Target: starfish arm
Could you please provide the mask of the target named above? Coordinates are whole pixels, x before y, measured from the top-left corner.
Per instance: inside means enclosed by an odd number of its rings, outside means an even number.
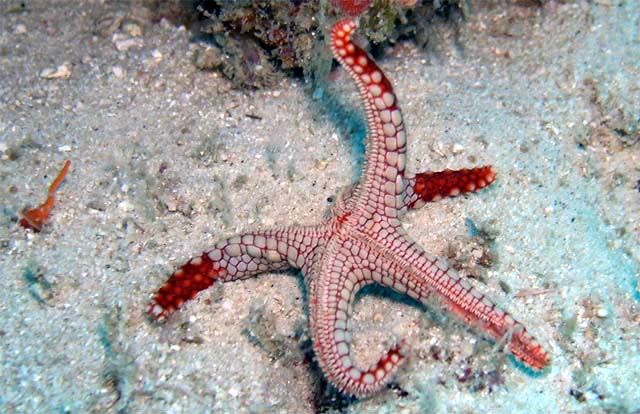
[[[57,177],[51,185],[49,189],[48,196],[44,203],[37,207],[23,212],[23,216],[18,223],[24,228],[33,230],[35,232],[41,231],[50,213],[54,206],[55,200],[55,194],[58,188],[64,179],[70,167],[70,161],[66,160],[61,171],[59,173]]]
[[[376,211],[390,218],[396,218],[402,205],[402,198],[404,183],[404,173],[406,161],[406,134],[401,112],[392,85],[372,58],[362,49],[351,41],[351,36],[356,27],[354,20],[346,19],[336,23],[331,33],[331,48],[335,57],[356,82],[364,105],[369,137],[366,150],[366,163],[360,183],[354,190],[352,199],[356,206],[370,213]]]
[[[168,315],[217,281],[225,282],[248,278],[266,272],[283,270],[291,267],[302,268],[306,265],[308,256],[323,239],[327,230],[322,226],[294,227],[247,233],[222,240],[211,249],[205,252],[201,256],[191,259],[170,276],[165,285],[158,290],[147,311],[157,320],[165,319]]]
[[[355,366],[351,348],[351,319],[353,301],[358,290],[368,284],[373,283],[372,271],[362,265],[362,257],[355,256],[360,252],[366,257],[366,247],[351,242],[341,243],[333,243],[326,249],[322,258],[308,276],[310,300],[310,322],[315,352],[319,365],[329,381],[342,392],[359,397],[364,397],[372,394],[383,388],[406,355],[403,341],[388,350],[377,363],[366,370]]]
[[[423,206],[428,202],[437,201],[445,197],[451,197],[472,192],[476,192],[491,185],[495,180],[496,174],[492,166],[484,166],[469,169],[455,170],[447,170],[435,172],[431,172],[419,173],[414,176],[406,178],[406,184],[403,194],[403,209],[417,209]]]
[[[515,357],[533,370],[543,370],[550,362],[549,356],[527,331],[523,325],[506,312],[498,307],[492,300],[472,286],[466,279],[462,278],[443,262],[427,254],[417,244],[407,240],[403,240],[399,249],[405,253],[386,258],[384,268],[389,270],[381,273],[376,281],[383,285],[405,294],[427,305],[431,305],[428,298],[433,295],[448,309],[471,326],[476,327],[487,333],[496,341],[507,340],[509,350]]]

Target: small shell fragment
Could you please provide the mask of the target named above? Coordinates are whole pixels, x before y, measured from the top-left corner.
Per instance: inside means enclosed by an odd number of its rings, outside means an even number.
[[[67,63],[65,63],[55,68],[47,68],[42,70],[39,75],[41,78],[48,79],[58,79],[62,78],[67,79],[71,76],[71,71]]]

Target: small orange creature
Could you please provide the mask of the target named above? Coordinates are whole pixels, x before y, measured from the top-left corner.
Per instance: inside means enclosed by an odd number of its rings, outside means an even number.
[[[39,206],[35,208],[23,211],[23,217],[20,219],[19,223],[22,227],[33,230],[35,232],[39,232],[42,228],[52,209],[55,201],[54,197],[58,187],[64,179],[68,171],[70,165],[70,161],[66,160],[64,165],[57,177],[51,185],[49,189],[48,196],[45,202]]]

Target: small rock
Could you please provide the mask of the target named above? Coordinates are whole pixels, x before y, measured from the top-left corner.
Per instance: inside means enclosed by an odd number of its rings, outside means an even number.
[[[461,357],[464,359],[466,359],[472,356],[474,352],[475,341],[465,340],[460,344],[460,348],[459,352]]]
[[[23,24],[19,24],[17,25],[16,25],[13,31],[14,34],[19,35],[27,33],[27,29],[25,25]]]
[[[159,197],[160,201],[164,203],[168,211],[172,212],[176,212],[178,209],[178,205],[177,201],[174,196],[168,195],[163,195]]]
[[[608,312],[606,308],[600,307],[596,310],[596,316],[600,318],[604,318],[608,317]]]
[[[106,211],[107,207],[105,203],[101,200],[92,200],[87,203],[87,207],[90,209],[103,212]]]
[[[329,162],[328,160],[323,158],[324,159],[316,159],[315,162],[315,166],[317,170],[324,171],[327,167]]]
[[[71,71],[69,68],[67,62],[55,68],[47,68],[41,71],[39,75],[41,78],[50,79],[58,79],[62,78],[67,79],[71,76]]]
[[[114,33],[120,28],[125,17],[122,13],[114,15],[115,14],[106,14],[96,19],[95,24],[94,30],[101,36],[106,38],[110,36]]]
[[[115,46],[118,51],[127,51],[132,48],[136,48],[140,49],[144,47],[144,43],[143,39],[139,38],[135,38],[127,37],[121,34],[113,34],[112,40]]]
[[[159,63],[162,61],[163,57],[162,53],[157,49],[154,49],[151,53],[152,56],[155,63]]]
[[[464,146],[458,143],[457,143],[452,146],[451,150],[453,154],[457,154],[463,151],[464,150]]]
[[[143,33],[141,26],[138,25],[134,23],[126,23],[123,27],[123,32],[133,37],[141,37]]]
[[[134,210],[135,208],[132,203],[128,202],[130,201],[124,200],[126,201],[123,201],[118,204],[118,208],[124,212],[130,212]]]
[[[119,66],[113,66],[112,68],[112,72],[116,78],[121,79],[124,77],[124,70]]]

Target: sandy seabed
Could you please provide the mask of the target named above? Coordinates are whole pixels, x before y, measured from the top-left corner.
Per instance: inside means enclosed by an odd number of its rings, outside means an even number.
[[[120,28],[110,36],[95,34],[95,23],[127,10],[122,3],[90,1],[29,2],[26,12],[13,0],[0,5],[0,168],[2,212],[0,219],[0,413],[308,413],[640,413],[639,287],[640,144],[638,138],[640,95],[640,3],[621,1],[547,2],[540,9],[486,8],[472,13],[454,38],[445,31],[438,47],[420,50],[411,42],[397,44],[380,62],[399,96],[409,136],[408,170],[417,171],[494,164],[499,179],[488,191],[431,204],[403,219],[408,232],[432,254],[446,258],[525,325],[552,354],[552,366],[541,375],[531,375],[480,335],[437,311],[379,292],[362,296],[356,304],[353,324],[356,359],[364,366],[375,361],[392,342],[404,337],[412,349],[392,388],[367,400],[321,405],[319,374],[309,361],[306,301],[298,273],[273,274],[209,289],[163,325],[151,323],[145,313],[152,294],[175,268],[223,238],[245,230],[318,221],[330,205],[328,199],[357,179],[359,150],[352,135],[360,109],[355,87],[341,69],[325,90],[313,90],[298,79],[285,79],[271,90],[239,91],[218,75],[197,70],[191,62],[194,48],[188,31],[165,22]],[[23,207],[40,203],[66,158],[73,162],[47,226],[37,235],[16,225]],[[329,94],[342,102],[338,109],[324,103]]]

